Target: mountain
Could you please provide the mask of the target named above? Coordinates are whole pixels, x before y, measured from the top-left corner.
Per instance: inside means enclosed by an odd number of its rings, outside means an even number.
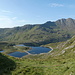
[[[45,42],[45,44],[51,42],[50,44],[44,45],[43,46],[51,48],[52,46],[53,50],[51,52],[42,54],[34,55],[28,55],[24,57],[20,58],[17,58],[13,57],[0,53],[0,75],[75,75],[75,36],[72,35],[75,35],[75,29],[74,31],[75,23],[74,25],[75,21],[75,20],[74,20],[70,18],[68,19],[61,19],[54,22],[49,21],[43,24],[33,25],[25,25],[21,27],[7,28],[0,29],[0,40],[4,42],[0,42],[0,47],[4,48],[4,46],[9,45],[7,46],[12,45],[14,44],[9,44],[12,42],[27,43],[32,43],[30,42],[37,44],[35,43],[39,44],[38,43],[44,44]],[[67,41],[62,42],[58,42],[56,41],[62,41],[66,39]],[[10,43],[5,42],[8,41],[10,42]],[[57,43],[51,43],[53,42],[57,42]],[[73,37],[70,39],[68,38]]]
[[[71,29],[75,28],[75,20],[71,18],[67,18],[69,19],[61,19],[56,21],[56,24],[61,26],[62,29],[66,27],[66,28],[71,30]]]
[[[36,24],[32,25],[30,24],[19,27],[9,28],[0,28],[0,41],[6,41],[13,42],[26,43],[30,43],[31,44],[32,43],[36,45],[41,44],[45,44],[55,42],[64,41],[70,38],[74,35],[75,35],[75,20],[71,18],[67,18],[69,19],[60,19],[54,22],[49,21],[43,24]]]

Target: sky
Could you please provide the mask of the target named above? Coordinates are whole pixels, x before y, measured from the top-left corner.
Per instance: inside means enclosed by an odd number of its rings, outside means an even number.
[[[10,28],[18,26],[22,26],[26,24],[40,24],[44,23],[48,21],[55,21],[59,19],[66,18],[71,18],[75,19],[75,0],[0,0],[0,28]]]

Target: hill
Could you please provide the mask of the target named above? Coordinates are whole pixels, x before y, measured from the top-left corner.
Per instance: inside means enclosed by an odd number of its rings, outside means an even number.
[[[53,49],[51,52],[43,54],[33,55],[28,55],[22,58],[16,58],[4,55],[5,54],[0,54],[0,61],[1,65],[0,63],[1,68],[0,72],[2,75],[6,74],[4,75],[75,75],[75,36],[73,36],[73,37],[65,42],[52,43],[50,44],[45,45],[45,47],[52,47]],[[9,70],[8,68],[9,66]],[[5,65],[6,64],[8,65]]]
[[[0,75],[9,75],[7,74],[11,75],[11,71],[16,68],[16,64],[13,60],[9,58],[5,55],[0,53]]]
[[[23,58],[16,58],[8,56],[5,56],[4,58],[4,56],[0,54],[1,58],[0,57],[0,61],[2,64],[0,64],[0,66],[4,68],[3,69],[1,68],[0,73],[2,69],[2,73],[0,74],[5,75],[3,74],[10,75],[31,75],[29,74],[34,75],[75,75],[75,36],[73,37],[67,41],[65,42],[52,43],[50,44],[45,45],[45,47],[51,47],[54,49],[50,52],[45,54],[31,55],[24,56]],[[9,68],[13,68],[12,69],[6,70],[4,70],[8,68],[9,65]],[[3,64],[7,64],[7,65],[1,65]],[[17,66],[13,67],[15,65],[14,64]],[[7,62],[2,62],[5,61]],[[8,64],[6,63],[10,63]],[[15,63],[13,64],[11,63]],[[11,64],[13,65],[10,65]]]
[[[75,20],[70,18],[66,19],[60,19],[54,22],[49,21],[43,24],[28,25],[25,25],[21,27],[7,28],[0,28],[0,41],[6,41],[13,42],[26,43],[30,43],[30,44],[32,43],[36,45],[40,44],[38,45],[44,44],[51,43],[55,42],[64,41],[72,37],[75,33]]]

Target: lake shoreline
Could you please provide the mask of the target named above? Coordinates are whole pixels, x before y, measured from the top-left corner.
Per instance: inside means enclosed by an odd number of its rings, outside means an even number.
[[[39,55],[40,54],[41,55],[41,54],[45,54],[51,52],[53,49],[52,47],[40,46],[40,47],[31,47],[31,46],[26,46],[22,44],[21,45],[14,46],[14,48],[18,47],[18,49],[14,51],[14,52],[12,51],[12,52],[9,52],[5,54],[10,55],[10,56],[13,54],[14,57],[16,57],[17,56],[18,58],[21,58],[28,55]],[[24,49],[19,50],[19,47],[18,46],[22,47],[23,46],[24,47],[24,46],[26,47],[29,47],[29,49],[28,50],[24,50]],[[22,54],[23,54],[21,57],[19,57],[20,52]],[[19,53],[19,54],[16,54],[16,53]],[[15,54],[15,55],[14,54]],[[25,55],[24,55],[25,54]],[[17,56],[18,55],[18,56]]]
[[[51,46],[42,46],[44,45],[40,46],[41,47],[43,47],[51,49],[48,53],[49,53],[54,50],[53,49]]]

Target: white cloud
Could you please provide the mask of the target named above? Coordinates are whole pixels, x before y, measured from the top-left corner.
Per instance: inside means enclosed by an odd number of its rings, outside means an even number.
[[[66,4],[54,3],[49,3],[48,6],[53,7],[60,7],[71,8],[75,8],[75,5],[73,4]]]
[[[0,16],[0,28],[9,28],[17,26],[21,26],[25,24],[26,22],[26,20],[18,20],[17,17],[9,18],[11,17],[5,16]]]
[[[11,11],[5,10],[1,10],[1,12],[6,13],[13,13]]]
[[[16,17],[11,18],[14,20],[15,20],[18,18]]]
[[[61,4],[55,3],[50,3],[49,6],[52,7],[63,7],[65,5]]]

